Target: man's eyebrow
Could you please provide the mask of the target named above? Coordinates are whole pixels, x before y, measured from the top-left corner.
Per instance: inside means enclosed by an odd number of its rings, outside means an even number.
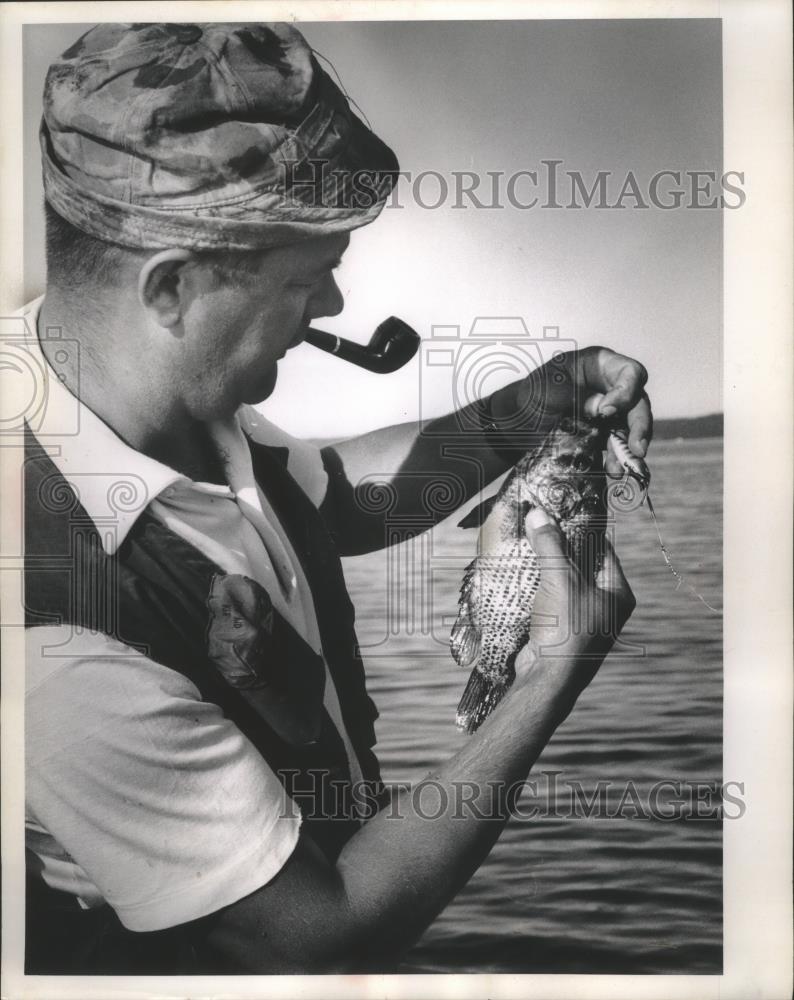
[[[319,275],[330,269],[334,269],[341,265],[343,254],[341,253],[325,261],[319,263],[310,269],[309,273],[313,275]]]

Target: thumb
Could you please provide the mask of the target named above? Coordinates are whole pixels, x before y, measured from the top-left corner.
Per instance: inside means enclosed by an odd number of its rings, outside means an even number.
[[[596,577],[596,586],[604,593],[612,596],[619,601],[626,611],[626,617],[630,615],[636,603],[633,593],[624,573],[620,562],[609,539],[605,538],[602,562]]]
[[[534,551],[541,557],[565,557],[562,534],[556,521],[552,518],[540,507],[534,507],[528,513],[525,520],[525,528],[527,537]]]

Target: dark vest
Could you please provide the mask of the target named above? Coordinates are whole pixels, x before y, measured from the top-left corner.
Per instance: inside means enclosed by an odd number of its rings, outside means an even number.
[[[332,861],[365,817],[383,805],[383,792],[374,747],[376,710],[368,696],[354,628],[354,611],[346,590],[340,559],[325,519],[286,470],[287,451],[249,442],[255,476],[270,501],[299,558],[313,596],[324,655],[339,698],[342,716],[362,769],[366,785],[353,790],[343,741],[322,704],[325,670],[322,660],[276,610],[260,584],[236,573],[230,575],[144,510],[114,556],[105,555],[98,531],[71,488],[29,431],[25,463],[25,625],[68,624],[111,636],[191,679],[205,701],[214,703],[246,735],[279,778],[303,814],[303,827]],[[74,898],[46,887],[39,873],[37,859],[30,855],[28,869],[26,964],[27,973],[185,974],[202,970],[186,928],[142,934],[125,931],[109,906],[83,912]]]

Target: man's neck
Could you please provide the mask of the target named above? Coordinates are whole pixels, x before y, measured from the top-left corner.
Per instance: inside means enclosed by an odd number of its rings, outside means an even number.
[[[78,320],[60,296],[48,292],[42,303],[37,322],[40,348],[50,365],[57,341],[40,335],[49,328],[58,327],[63,338],[77,342],[79,349],[66,366],[59,366],[66,388],[106,424],[130,447],[168,466],[195,481],[226,484],[223,466],[206,424],[191,417],[174,392],[174,380],[153,354],[146,351],[147,338],[139,330],[127,329],[121,337],[110,321],[105,327],[96,310],[90,308]],[[141,369],[141,358],[149,356],[146,370]],[[136,357],[130,357],[130,345],[136,345]]]

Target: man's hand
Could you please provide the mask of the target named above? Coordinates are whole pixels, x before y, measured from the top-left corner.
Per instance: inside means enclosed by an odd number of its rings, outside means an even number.
[[[491,398],[491,413],[497,422],[502,418],[517,430],[522,414],[529,418],[541,410],[549,420],[565,415],[599,416],[629,428],[628,445],[634,455],[645,457],[652,435],[652,416],[650,402],[644,390],[648,375],[644,366],[637,361],[603,347],[590,347],[561,354],[520,381],[496,392]],[[614,477],[622,476],[623,470],[612,452],[608,450],[606,464],[607,473]]]
[[[390,545],[396,537],[386,518],[416,524],[419,532],[450,515],[450,506],[434,508],[427,499],[433,496],[454,496],[459,507],[518,460],[562,415],[600,415],[607,421],[629,428],[628,444],[633,454],[644,458],[652,433],[651,406],[643,388],[648,377],[645,368],[638,362],[601,346],[560,354],[525,378],[495,391],[487,400],[479,400],[458,411],[424,423],[407,423],[376,431],[324,448],[324,460],[329,479],[328,493],[321,509],[342,555],[356,555]],[[365,503],[366,484],[372,485],[374,472],[383,495],[394,499],[385,505]],[[609,448],[605,462],[608,475],[622,478],[623,469]],[[489,416],[487,429],[482,424],[484,408]]]
[[[200,922],[198,948],[218,967],[249,973],[369,971],[392,962],[416,939],[481,864],[501,830],[517,791],[545,746],[603,660],[633,608],[634,599],[610,548],[597,581],[587,583],[567,557],[557,524],[537,514],[528,518],[528,536],[541,558],[541,581],[532,610],[533,643],[518,657],[516,681],[497,708],[451,758],[437,766],[427,779],[441,805],[428,822],[428,813],[420,811],[419,786],[398,789],[389,805],[359,828],[333,863],[312,842],[305,824],[294,853],[274,879],[245,898]]]
[[[532,605],[530,640],[516,659],[516,678],[518,683],[542,669],[562,680],[564,675],[576,696],[591,681],[635,607],[635,599],[615,553],[607,539],[602,564],[595,580],[586,580],[566,553],[564,539],[556,522],[540,509],[535,507],[526,518],[527,537],[540,560],[542,577]]]

